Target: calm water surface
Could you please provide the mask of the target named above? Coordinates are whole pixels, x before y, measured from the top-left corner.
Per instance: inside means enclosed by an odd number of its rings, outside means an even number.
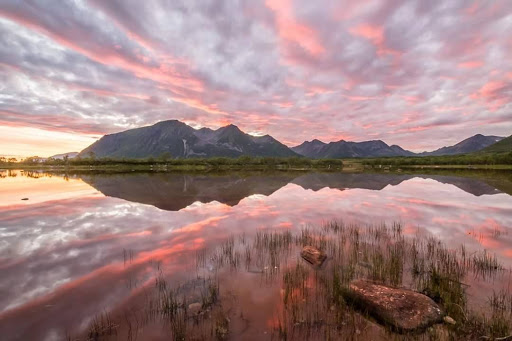
[[[0,170],[0,339],[5,340],[61,340],[68,333],[83,330],[96,313],[124,309],[154,283],[156,266],[173,282],[178,283],[193,278],[197,251],[214,248],[231,235],[245,234],[250,236],[260,229],[295,230],[335,219],[350,223],[372,224],[402,222],[406,234],[433,234],[449,245],[465,244],[469,250],[487,249],[495,253],[505,266],[512,266],[512,203],[510,174],[455,175],[361,174],[307,173],[192,175],[175,174],[63,175]],[[274,293],[265,293],[256,281],[247,280],[248,287],[239,304],[257,309],[247,337],[264,338],[269,332]]]

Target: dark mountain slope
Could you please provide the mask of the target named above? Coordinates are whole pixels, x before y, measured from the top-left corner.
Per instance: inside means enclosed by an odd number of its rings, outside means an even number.
[[[306,141],[301,144],[301,145],[290,148],[295,152],[299,154],[307,157],[314,158],[318,155],[322,147],[323,147],[327,144],[319,140],[315,139],[311,141]]]
[[[439,149],[432,152],[425,152],[418,155],[423,156],[429,156],[452,155],[470,153],[479,151],[503,139],[503,137],[495,136],[486,136],[479,134],[477,134],[458,143],[452,146],[443,147]]]
[[[104,136],[80,153],[80,157],[87,157],[92,153],[97,157],[128,158],[137,158],[158,157],[166,153],[175,158],[206,157],[237,157],[242,155],[259,156],[284,157],[299,156],[295,152],[268,135],[259,137],[249,135],[241,131],[238,127],[231,125],[214,130],[204,128],[197,130],[177,120],[159,122],[152,126],[144,127]]]
[[[350,142],[342,140],[326,144],[317,140],[313,140],[292,148],[296,152],[302,155],[313,158],[333,158],[356,157],[375,157],[398,156],[407,156],[414,155],[414,153],[407,151],[396,145],[390,146],[382,141],[378,140],[359,142]]]

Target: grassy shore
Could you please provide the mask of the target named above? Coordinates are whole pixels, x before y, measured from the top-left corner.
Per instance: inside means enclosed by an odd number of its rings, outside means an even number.
[[[436,156],[428,156],[420,157],[416,156],[410,157],[391,157],[375,158],[359,159],[365,166],[374,168],[379,167],[429,167],[462,168],[466,167],[486,169],[512,169],[512,150],[511,152],[489,153],[477,153],[456,155]]]
[[[239,158],[211,158],[203,159],[199,158],[189,159],[171,159],[167,160],[155,159],[111,159],[107,158],[99,159],[92,159],[50,160],[43,162],[37,162],[31,159],[21,162],[8,162],[0,163],[0,168],[9,169],[27,169],[85,171],[89,170],[98,171],[123,172],[138,171],[156,171],[160,172],[173,171],[213,171],[244,170],[266,170],[270,169],[279,170],[306,170],[317,169],[338,171],[343,169],[343,161],[338,159],[324,159],[316,160],[296,157],[292,158],[275,158],[271,157],[259,158],[248,157],[244,156]]]
[[[512,170],[512,153],[475,154],[448,156],[422,157],[399,157],[365,158],[325,159],[312,159],[299,157],[285,158],[263,157],[251,157],[227,158],[223,157],[215,158],[171,159],[122,159],[100,158],[81,158],[66,160],[60,160],[50,159],[44,162],[38,162],[34,159],[28,159],[22,162],[0,162],[0,168],[7,169],[31,169],[69,171],[102,171],[106,172],[155,171],[159,172],[176,171],[226,171],[253,170],[257,171],[270,170],[294,171],[321,170],[353,172],[389,170],[418,169],[454,169],[499,170]]]
[[[407,165],[401,166],[402,168],[425,169],[471,169],[492,170],[512,170],[512,165],[503,165],[499,164],[489,165],[445,165],[441,164],[439,165]]]

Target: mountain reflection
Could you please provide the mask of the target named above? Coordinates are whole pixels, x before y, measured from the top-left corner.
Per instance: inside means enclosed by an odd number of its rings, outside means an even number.
[[[151,205],[169,211],[178,211],[196,202],[207,203],[215,201],[231,206],[237,205],[242,199],[255,194],[268,196],[288,184],[298,185],[305,189],[316,191],[326,188],[343,190],[354,189],[381,190],[388,186],[396,186],[405,181],[415,178],[432,179],[444,184],[449,184],[476,196],[497,194],[504,192],[487,182],[485,178],[473,178],[458,176],[433,174],[427,175],[380,173],[376,174],[360,173],[356,174],[344,173],[298,173],[283,172],[281,173],[272,173],[209,175],[199,175],[164,173],[149,174],[143,173],[120,175],[82,175],[81,179],[105,195],[139,203]]]
[[[478,172],[417,174],[391,173],[352,174],[348,173],[306,173],[302,172],[199,174],[156,173],[104,174],[78,173],[70,174],[0,171],[0,271],[0,333],[2,340],[39,340],[66,339],[66,332],[82,330],[99,311],[113,311],[122,314],[144,300],[146,289],[155,286],[155,276],[163,273],[175,285],[196,277],[196,258],[199,250],[213,250],[233,236],[243,236],[249,239],[262,229],[299,233],[304,227],[317,226],[333,219],[340,219],[347,223],[360,225],[402,222],[404,235],[435,235],[447,245],[465,244],[469,253],[484,248],[497,255],[506,267],[512,265],[512,217],[511,174]],[[264,295],[246,295],[255,299],[246,305],[259,312],[269,307]],[[262,283],[251,279],[250,293],[259,292]],[[264,323],[272,311],[261,315]]]

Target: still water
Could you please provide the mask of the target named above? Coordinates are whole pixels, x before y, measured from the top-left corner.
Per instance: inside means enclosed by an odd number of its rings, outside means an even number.
[[[288,173],[235,173],[206,175],[202,174],[140,173],[106,175],[96,174],[54,174],[20,171],[0,171],[0,339],[5,340],[59,340],[85,329],[95,315],[102,312],[126,310],[149,287],[154,286],[156,269],[167,277],[171,283],[182,283],[194,277],[198,251],[215,247],[233,235],[251,235],[262,229],[299,231],[305,227],[318,225],[336,219],[355,224],[402,223],[406,235],[426,234],[436,236],[449,246],[465,244],[469,251],[486,249],[494,253],[506,267],[512,266],[512,177],[510,173],[398,174]],[[269,324],[272,314],[272,293],[265,294],[256,281],[248,281],[248,287],[239,303],[260,310],[250,328],[241,332],[240,338],[264,338],[270,334]],[[143,339],[158,338],[159,333],[146,331]]]

